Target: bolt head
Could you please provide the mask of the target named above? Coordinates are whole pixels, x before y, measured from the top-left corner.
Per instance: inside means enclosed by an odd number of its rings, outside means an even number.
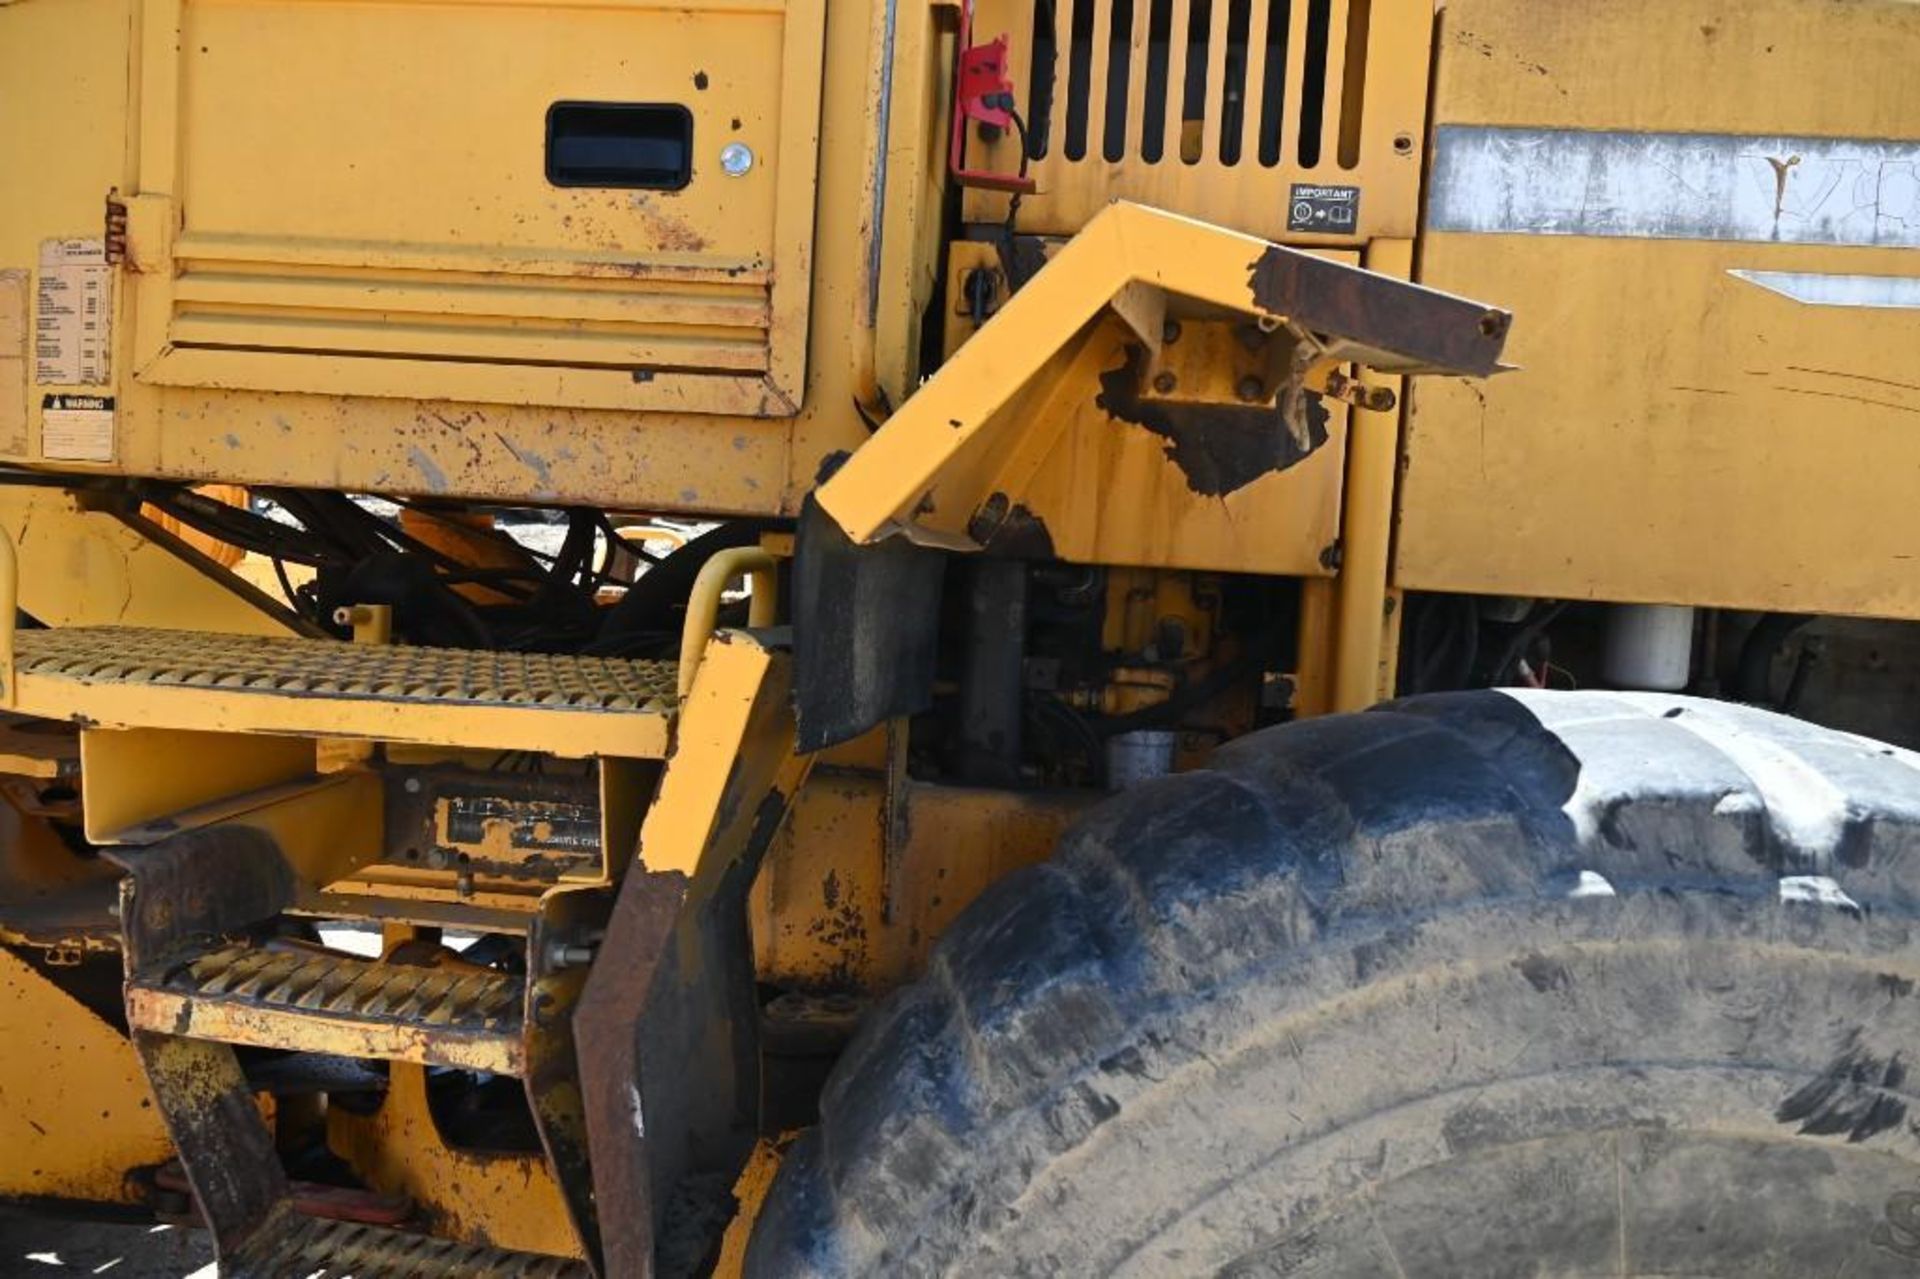
[[[1154,390],[1162,394],[1170,393],[1176,388],[1177,380],[1172,372],[1163,371],[1155,376],[1152,383]]]
[[[746,175],[752,168],[755,162],[755,154],[749,146],[740,142],[730,142],[720,150],[719,160],[722,171],[729,177],[740,177]]]
[[[1236,393],[1241,400],[1251,403],[1266,399],[1266,390],[1264,382],[1254,375],[1241,378],[1236,387]]]

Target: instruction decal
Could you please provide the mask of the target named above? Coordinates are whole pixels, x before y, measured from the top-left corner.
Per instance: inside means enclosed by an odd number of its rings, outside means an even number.
[[[0,455],[23,456],[28,449],[28,389],[27,372],[30,349],[28,338],[29,273],[20,269],[0,270]]]
[[[42,455],[45,459],[93,462],[110,462],[114,459],[115,400],[113,396],[75,394],[45,394],[42,399]]]
[[[1353,234],[1357,228],[1360,187],[1296,183],[1290,189],[1287,228],[1289,232],[1302,232],[1347,235]]]
[[[112,268],[107,264],[104,241],[97,239],[54,239],[42,241],[37,276],[34,346],[35,383],[53,385],[106,385],[109,380]]]

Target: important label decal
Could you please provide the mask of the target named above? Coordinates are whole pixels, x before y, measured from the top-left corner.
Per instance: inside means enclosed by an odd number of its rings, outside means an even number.
[[[115,398],[111,396],[68,394],[45,394],[42,399],[42,455],[45,459],[96,462],[110,462],[114,459]]]
[[[1295,183],[1291,186],[1287,226],[1288,231],[1345,235],[1354,233],[1358,226],[1359,188],[1352,186],[1324,185]]]
[[[55,239],[42,242],[37,277],[34,346],[35,383],[53,385],[103,385],[108,383],[111,340],[111,267],[107,264],[104,242],[97,239]]]

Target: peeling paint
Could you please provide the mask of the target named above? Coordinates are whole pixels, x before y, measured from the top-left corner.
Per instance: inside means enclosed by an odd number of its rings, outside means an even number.
[[[1165,439],[1165,455],[1183,472],[1192,491],[1203,496],[1220,497],[1238,490],[1267,474],[1295,466],[1327,443],[1328,413],[1320,397],[1306,391],[1283,395],[1281,404],[1209,403],[1142,399],[1140,391],[1148,360],[1143,346],[1131,345],[1122,366],[1102,374],[1096,404],[1112,418],[1144,428]],[[1299,416],[1290,423],[1289,409]]]

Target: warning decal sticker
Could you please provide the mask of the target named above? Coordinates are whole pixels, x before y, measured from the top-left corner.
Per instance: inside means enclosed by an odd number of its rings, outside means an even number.
[[[114,455],[115,398],[111,396],[64,394],[45,394],[42,400],[42,456],[49,460],[112,462]]]

